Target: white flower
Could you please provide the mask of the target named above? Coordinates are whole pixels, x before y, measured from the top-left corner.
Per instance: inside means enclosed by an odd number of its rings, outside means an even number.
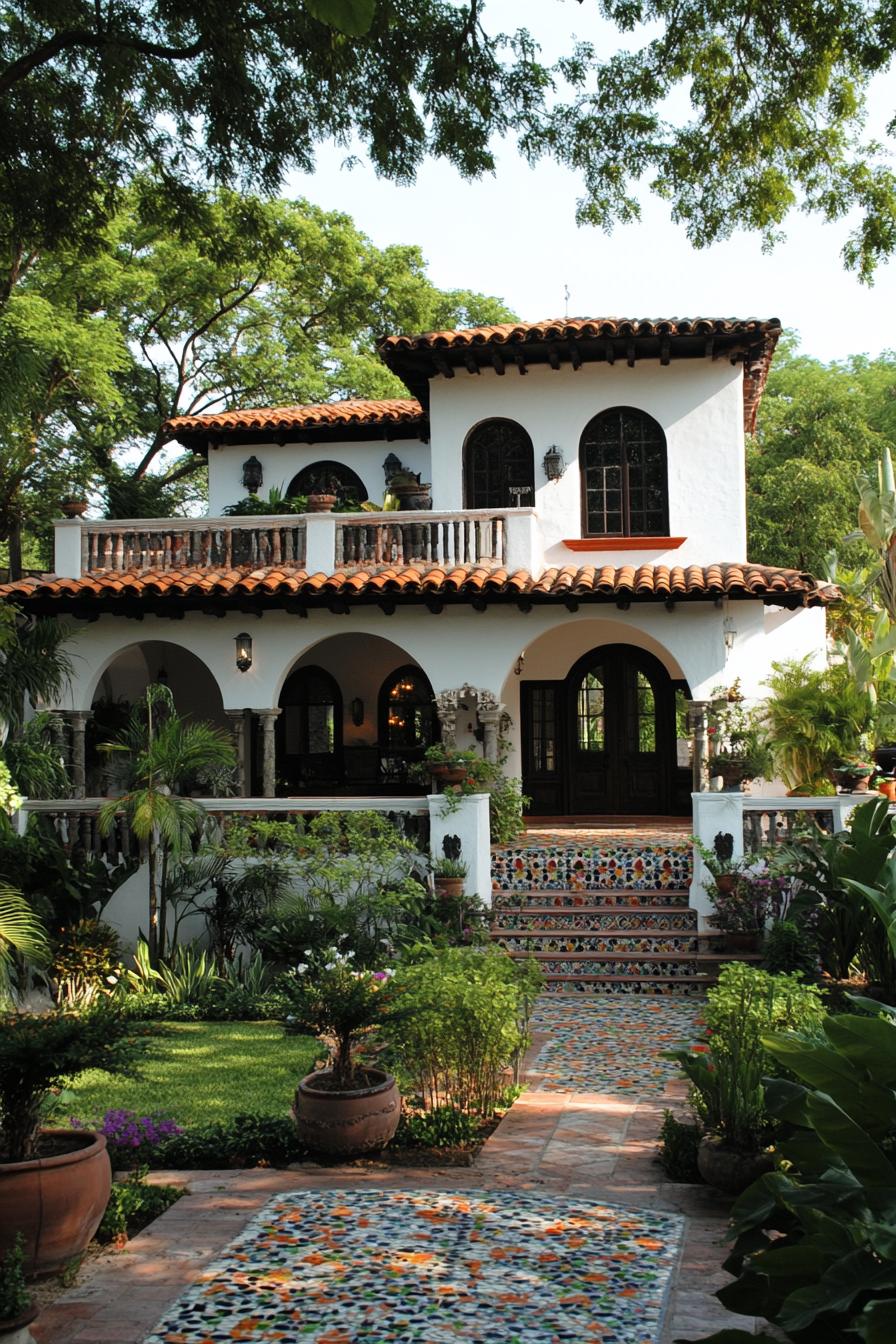
[[[309,950],[307,948],[304,952],[304,956],[307,958],[311,959],[313,955],[313,953]]]
[[[118,983],[118,976],[110,975],[105,978],[108,985],[114,985]]]
[[[329,962],[325,964],[324,969],[328,971],[333,970],[337,968],[337,962]]]
[[[302,975],[309,969],[307,963],[302,963],[296,966],[296,970],[297,974]]]
[[[355,951],[349,951],[344,954],[344,959],[347,960],[353,959],[355,955]]]

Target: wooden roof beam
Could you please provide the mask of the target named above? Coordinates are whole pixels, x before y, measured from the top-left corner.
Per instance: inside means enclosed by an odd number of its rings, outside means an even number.
[[[605,356],[606,362],[612,366],[615,362],[615,351],[612,340],[606,340],[604,346]]]
[[[704,356],[715,360],[716,356],[715,343],[715,338],[713,334],[706,337],[704,344]]]
[[[634,339],[630,337],[626,343],[626,355],[628,368],[634,367],[636,356],[636,349]]]
[[[514,360],[521,376],[527,374],[528,371],[524,355],[522,351],[517,351],[514,355]]]
[[[577,372],[582,366],[582,355],[580,349],[575,341],[569,341],[567,347],[570,360],[573,370]]]
[[[549,346],[547,352],[550,365],[553,371],[559,371],[560,367],[560,359],[559,354],[555,346]]]
[[[440,374],[447,379],[454,379],[454,368],[440,355],[434,355],[434,364]]]
[[[470,374],[481,375],[481,369],[472,352],[468,351],[464,354],[464,363],[467,370]]]
[[[670,364],[671,350],[671,341],[668,334],[661,337],[660,348],[660,359],[661,365],[666,366]]]
[[[492,350],[491,355],[491,361],[497,373],[502,377],[505,373],[505,364],[503,358],[498,350]]]

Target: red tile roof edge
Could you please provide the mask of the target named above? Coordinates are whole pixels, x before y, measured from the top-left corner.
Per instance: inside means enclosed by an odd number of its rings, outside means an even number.
[[[333,402],[262,408],[251,408],[213,413],[172,417],[162,425],[162,433],[175,439],[179,434],[233,430],[261,431],[350,426],[424,423],[425,413],[421,403],[413,398],[392,398],[388,399],[351,399]]]

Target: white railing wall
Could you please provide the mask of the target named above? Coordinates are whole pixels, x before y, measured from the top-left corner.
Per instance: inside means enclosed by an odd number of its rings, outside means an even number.
[[[785,843],[809,820],[830,833],[844,830],[853,810],[860,804],[878,795],[870,793],[809,797],[762,797],[739,792],[698,792],[692,794],[693,816],[693,834],[711,851],[717,835],[730,835],[733,840],[733,857],[740,857],[777,843]],[[710,877],[699,855],[695,852],[690,904],[704,918],[712,913],[713,906],[703,885]]]

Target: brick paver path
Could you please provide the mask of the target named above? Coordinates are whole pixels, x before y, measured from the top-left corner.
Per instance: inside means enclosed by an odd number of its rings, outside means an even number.
[[[46,1309],[31,1329],[38,1344],[140,1344],[166,1309],[222,1250],[272,1195],[288,1191],[367,1188],[409,1190],[516,1189],[542,1193],[547,1204],[554,1197],[587,1197],[632,1207],[681,1213],[686,1220],[683,1250],[665,1321],[662,1344],[678,1339],[696,1339],[724,1326],[753,1330],[756,1322],[726,1313],[712,1295],[728,1278],[721,1269],[730,1201],[705,1187],[669,1184],[653,1159],[664,1106],[683,1111],[685,1084],[647,1071],[645,1090],[584,1090],[589,1079],[578,1073],[567,1092],[532,1071],[529,1087],[500,1124],[472,1168],[321,1168],[309,1163],[290,1171],[265,1170],[158,1173],[153,1178],[186,1184],[189,1193],[118,1254],[95,1261],[68,1292]],[[602,1016],[611,1031],[614,1011],[630,1016],[631,1008],[614,1010],[614,995],[589,1003],[581,1025],[590,1040]],[[527,1065],[551,1055],[551,1021],[536,1016],[537,1035]]]

